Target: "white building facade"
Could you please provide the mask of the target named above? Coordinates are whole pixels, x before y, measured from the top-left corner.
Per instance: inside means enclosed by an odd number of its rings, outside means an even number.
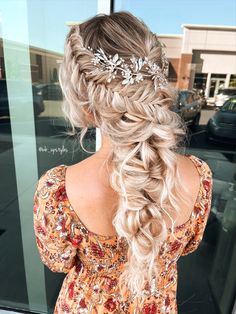
[[[165,44],[167,56],[170,62],[170,67],[169,72],[170,80],[177,88],[186,89],[190,89],[195,88],[204,90],[207,97],[214,97],[219,89],[222,87],[236,87],[236,27],[224,26],[194,25],[183,25],[183,35],[159,35],[160,40]]]

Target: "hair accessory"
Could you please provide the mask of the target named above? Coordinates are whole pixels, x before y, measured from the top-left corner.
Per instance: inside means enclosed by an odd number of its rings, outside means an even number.
[[[133,84],[137,82],[143,81],[144,77],[149,77],[151,76],[154,81],[155,88],[167,85],[168,83],[167,79],[168,71],[168,67],[169,63],[163,51],[161,55],[162,67],[156,64],[149,61],[147,57],[144,58],[132,56],[130,59],[131,63],[127,64],[123,58],[119,57],[117,53],[113,56],[109,55],[110,56],[106,55],[102,48],[96,49],[96,53],[89,45],[88,49],[94,53],[94,58],[90,61],[95,65],[102,71],[110,73],[107,81],[110,83],[112,79],[116,78],[117,73],[120,72],[123,78],[122,84],[125,85]],[[141,73],[145,67],[145,73]]]

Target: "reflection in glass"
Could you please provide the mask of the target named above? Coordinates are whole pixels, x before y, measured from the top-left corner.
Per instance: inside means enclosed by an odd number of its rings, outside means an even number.
[[[69,127],[64,119],[61,109],[63,99],[61,89],[58,82],[58,69],[63,56],[65,36],[71,21],[82,21],[97,13],[97,0],[92,0],[88,2],[84,0],[56,1],[52,0],[44,1],[37,0],[31,1],[23,0],[21,1],[1,1],[0,24],[0,150],[1,156],[0,170],[2,178],[0,182],[0,249],[1,253],[0,264],[0,307],[18,308],[27,311],[46,313],[52,313],[64,275],[52,273],[42,264],[37,251],[32,226],[33,202],[33,195],[38,178],[44,171],[56,165],[76,163],[88,156],[80,147],[77,137],[72,138],[64,133]],[[95,151],[95,130],[90,129],[83,144],[90,151]]]

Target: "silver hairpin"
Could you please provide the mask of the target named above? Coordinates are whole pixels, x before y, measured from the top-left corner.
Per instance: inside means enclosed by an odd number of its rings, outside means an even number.
[[[152,77],[152,80],[154,80],[155,88],[167,85],[168,83],[167,79],[168,71],[168,61],[163,51],[162,52],[161,60],[162,62],[162,67],[156,64],[149,61],[147,57],[143,58],[133,56],[130,58],[131,64],[125,63],[125,60],[116,53],[114,56],[106,55],[102,48],[96,49],[96,53],[89,45],[88,49],[93,52],[94,56],[90,61],[95,65],[102,71],[108,72],[109,74],[107,82],[111,82],[111,80],[115,78],[119,70],[123,78],[122,84],[125,85],[133,84],[137,82],[143,81],[144,77]],[[141,72],[145,67],[146,73]]]

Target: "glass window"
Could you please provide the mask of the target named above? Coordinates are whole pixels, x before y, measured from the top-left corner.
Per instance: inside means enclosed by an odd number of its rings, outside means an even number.
[[[80,22],[96,14],[98,7],[97,0],[50,0],[44,1],[36,0],[6,1],[2,0],[0,7],[0,151],[1,155],[0,170],[2,179],[0,183],[0,250],[1,254],[0,263],[0,307],[20,309],[24,312],[45,313],[52,313],[65,274],[53,273],[43,266],[36,248],[32,222],[33,208],[33,196],[38,178],[45,171],[57,165],[64,164],[73,164],[88,156],[80,147],[77,138],[72,138],[64,134],[68,127],[61,110],[62,100],[62,94],[58,80],[58,69],[63,56],[65,37],[71,23]],[[84,142],[84,146],[90,151],[95,151],[95,130],[91,129]]]
[[[185,143],[187,147],[185,151],[198,156],[209,164],[213,173],[213,195],[211,212],[201,245],[196,252],[180,259],[178,263],[179,274],[177,299],[178,305],[178,314],[194,312],[204,314],[213,314],[217,313],[232,314],[235,301],[235,291],[236,281],[235,268],[236,210],[236,156],[235,152],[236,140],[235,100],[231,100],[224,104],[233,93],[228,87],[235,87],[235,66],[236,62],[235,45],[230,44],[235,41],[236,31],[223,26],[216,29],[219,19],[216,15],[222,16],[221,12],[225,11],[223,3],[219,1],[212,14],[212,1],[204,1],[204,8],[197,2],[180,0],[170,6],[168,2],[152,1],[150,10],[149,1],[142,2],[133,0],[127,1],[120,0],[115,2],[115,10],[127,10],[143,19],[165,44],[165,50],[170,62],[178,65],[174,81],[171,72],[169,74],[171,83],[180,91],[177,104],[181,102],[184,106],[177,110],[189,128],[188,136]],[[234,25],[235,17],[230,20],[228,14],[228,25]],[[224,89],[226,94],[217,96],[218,90]],[[221,45],[216,45],[216,38],[221,38]],[[197,94],[189,93],[192,89],[197,90]],[[236,10],[235,5],[231,9]],[[185,105],[191,103],[190,107]]]
[[[236,75],[232,74],[230,77],[230,81],[229,86],[231,87],[235,87],[236,89]]]
[[[195,76],[194,80],[194,84],[193,88],[198,89],[205,89],[207,80],[207,73],[196,73]]]
[[[211,76],[213,78],[226,78],[226,74],[222,74],[212,73]]]
[[[229,112],[236,112],[236,98],[228,100],[224,105],[223,104],[222,111]]]
[[[179,111],[189,129],[185,143],[186,147],[185,152],[195,155],[206,161],[212,169],[214,180],[211,212],[201,245],[195,253],[181,258],[178,263],[179,272],[177,301],[179,314],[189,313],[214,314],[218,312],[225,314],[231,314],[235,303],[236,225],[236,142],[235,99],[228,99],[235,94],[236,81],[235,66],[235,27],[216,26],[224,17],[225,25],[235,25],[235,3],[230,10],[229,1],[219,1],[213,8],[211,0],[204,0],[204,7],[197,1],[182,0],[169,2],[165,1],[83,0],[0,0],[0,152],[1,156],[0,169],[1,176],[0,187],[0,308],[17,309],[23,312],[42,313],[52,313],[65,274],[53,273],[41,263],[35,243],[32,225],[32,215],[33,197],[37,181],[43,172],[59,164],[75,164],[89,155],[79,147],[77,137],[72,138],[63,133],[69,128],[61,110],[62,94],[58,80],[58,69],[63,57],[64,41],[69,25],[83,21],[101,11],[106,2],[114,11],[127,10],[144,20],[152,31],[159,34],[170,62],[169,79],[173,86],[179,90],[179,100],[183,105]],[[84,141],[84,146],[90,151],[95,151],[97,143],[95,129],[90,129]],[[197,49],[199,61],[195,64],[192,59]],[[193,89],[201,91],[200,98],[193,93]]]
[[[231,96],[236,95],[236,88],[221,88],[223,89],[219,89],[218,94],[226,95]]]

